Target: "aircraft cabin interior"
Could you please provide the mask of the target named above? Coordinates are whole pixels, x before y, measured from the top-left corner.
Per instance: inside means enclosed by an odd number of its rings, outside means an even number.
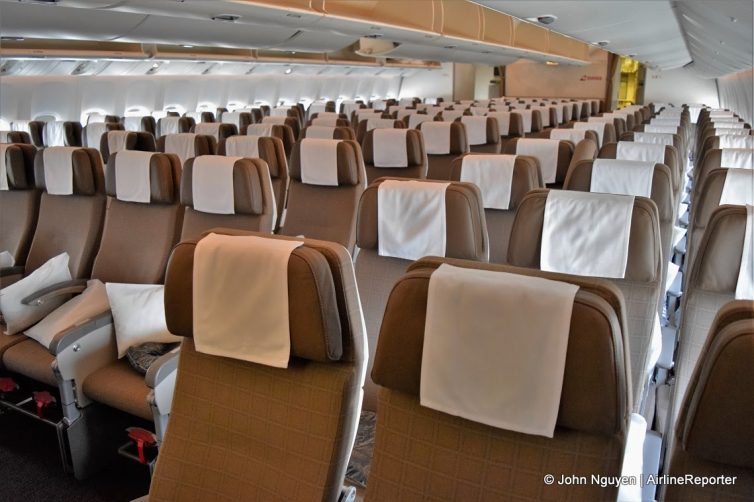
[[[237,502],[754,501],[754,1],[738,0],[0,0],[0,502]]]

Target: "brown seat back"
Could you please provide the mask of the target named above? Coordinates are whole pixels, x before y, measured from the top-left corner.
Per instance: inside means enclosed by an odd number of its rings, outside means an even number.
[[[181,173],[181,163],[176,155],[144,152],[144,156],[150,155],[150,203],[142,203],[119,200],[117,194],[116,169],[129,169],[128,165],[118,165],[119,152],[110,156],[105,173],[106,193],[111,197],[106,215],[100,247],[94,262],[92,277],[107,282],[154,284],[162,282],[170,251],[178,239],[182,224],[183,208],[179,203],[179,192]]]
[[[125,150],[132,150],[152,152],[157,151],[157,143],[153,135],[148,132],[136,132],[128,131],[125,143]],[[100,153],[104,162],[108,161],[111,154],[110,149],[110,130],[108,133],[103,135],[100,139],[99,148]],[[119,128],[117,131],[123,130]],[[164,143],[164,136],[162,140]]]
[[[471,152],[495,154],[500,152],[501,144],[501,137],[497,119],[489,117],[463,116],[458,120],[464,124],[467,134],[467,140]],[[480,133],[478,139],[474,142],[474,129],[478,129]]]
[[[376,344],[388,295],[396,279],[403,274],[410,261],[398,258],[379,256],[378,194],[380,184],[385,180],[398,178],[380,178],[368,186],[361,198],[359,205],[357,236],[356,244],[359,249],[355,264],[356,275],[363,307],[370,351],[369,364],[373,364]],[[450,182],[445,193],[446,215],[446,256],[487,262],[489,251],[489,244],[484,216],[484,211],[481,194],[478,187],[470,183]],[[376,410],[376,388],[368,379],[365,385],[364,407],[368,410]],[[406,215],[407,220],[414,215]],[[438,181],[425,180],[434,183]]]
[[[301,141],[295,144],[289,167],[290,181],[286,218],[280,229],[280,234],[292,236],[302,235],[308,238],[313,238],[337,242],[353,253],[356,237],[356,218],[359,199],[366,185],[366,177],[361,149],[355,141],[340,141],[337,147],[337,166],[338,186],[325,186],[308,184],[302,181],[301,174],[302,163],[301,152]]]
[[[575,149],[574,144],[569,141],[560,140],[558,148],[556,171],[556,177],[555,184],[562,184],[566,177]],[[519,138],[512,138],[512,139],[504,143],[502,153],[505,154],[516,155]],[[540,166],[540,176],[542,172],[542,166]],[[536,138],[526,138],[529,139],[538,139]]]
[[[5,162],[8,190],[0,190],[0,247],[0,251],[7,251],[13,256],[16,266],[22,266],[26,263],[29,250],[37,222],[41,192],[36,186],[35,179],[34,161],[37,150],[36,146],[25,144],[0,145],[0,154]]]
[[[45,181],[45,171],[62,167],[45,162],[47,155],[65,147],[50,147],[35,157],[35,180],[38,189],[42,190],[38,220],[25,268],[27,274],[35,270],[53,257],[64,252],[69,254],[69,268],[73,278],[88,278],[92,270],[93,261],[99,245],[105,213],[106,198],[104,176],[102,162],[97,150],[90,148],[80,148],[70,151],[73,181],[73,192],[68,195],[53,195],[47,192]]]
[[[457,156],[470,152],[468,144],[464,125],[460,122],[452,122],[450,126],[449,145],[449,154],[432,154],[425,140],[425,150],[427,151],[428,163],[427,178],[438,180],[450,180],[450,164]],[[434,122],[423,122],[416,128],[421,131],[425,124],[431,124]]]
[[[622,297],[615,287],[605,281],[519,269],[512,267],[449,259],[427,258],[413,263],[392,289],[381,328],[372,377],[380,387],[374,453],[365,500],[401,500],[432,498],[435,493],[453,493],[458,500],[496,500],[518,495],[522,498],[595,500],[616,498],[617,488],[588,484],[549,488],[540,481],[544,474],[589,476],[596,471],[619,476],[628,423],[630,389],[628,382],[629,372]],[[433,272],[443,263],[459,267],[533,276],[572,283],[580,287],[573,304],[560,405],[553,438],[535,437],[474,422],[424,407],[420,403],[421,368],[429,284]],[[528,461],[543,458],[553,451],[563,452],[568,462]],[[419,431],[435,431],[430,438]],[[578,445],[591,444],[588,452]],[[472,469],[466,474],[464,465]]]
[[[199,497],[209,499],[228,497],[238,499],[336,500],[341,489],[358,420],[360,395],[364,372],[364,352],[361,313],[349,255],[343,248],[333,243],[304,239],[303,245],[293,251],[288,262],[291,359],[287,369],[273,368],[245,361],[205,354],[196,350],[193,338],[193,309],[203,307],[193,305],[193,265],[196,240],[183,242],[176,247],[170,260],[166,276],[165,300],[167,325],[172,333],[186,338],[182,345],[170,421],[150,488],[150,499],[163,500]],[[222,389],[244,389],[251,406],[233,407],[234,421],[217,420],[216,410],[229,406],[228,398]],[[204,484],[200,487],[193,486],[194,475],[191,468],[196,458],[185,455],[186,447],[199,457],[208,459],[202,466]],[[191,431],[197,426],[213,435],[215,440],[206,441]],[[239,477],[237,482],[227,483],[229,459]],[[285,237],[219,230],[236,235],[255,235],[269,239],[286,239]],[[195,385],[194,375],[207,375],[202,386]],[[303,480],[295,473],[308,473]]]

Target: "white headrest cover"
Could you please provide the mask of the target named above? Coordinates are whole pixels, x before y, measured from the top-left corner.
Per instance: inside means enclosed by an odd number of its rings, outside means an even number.
[[[445,155],[450,153],[450,140],[451,122],[439,122],[427,121],[422,124],[421,129],[424,138],[426,153],[432,155]]]
[[[43,134],[44,145],[48,147],[55,146],[66,146],[65,129],[65,122],[61,121],[55,121],[53,122],[48,122],[44,125]]]
[[[486,116],[489,117],[494,118],[497,120],[499,132],[501,136],[506,136],[509,134],[510,124],[510,120],[511,112],[503,111],[499,111],[495,112],[488,112]]]
[[[258,144],[260,136],[250,136],[252,135],[242,136],[237,135],[226,138],[225,145],[225,154],[230,157],[259,158],[259,149]]]
[[[557,140],[566,140],[576,144],[585,139],[586,129],[570,129],[561,128],[557,129],[552,129],[550,132],[550,139]]]
[[[522,118],[524,133],[528,133],[532,132],[532,120],[533,110],[527,110],[522,107],[520,109],[516,109],[516,113],[518,113]]]
[[[366,130],[369,131],[375,129],[383,129],[387,128],[391,129],[395,127],[395,120],[391,119],[369,118],[367,121]]]
[[[490,209],[508,210],[510,206],[511,189],[515,165],[516,155],[465,155],[462,161],[460,181],[473,183],[479,187],[482,194],[483,203],[485,208]]]
[[[220,123],[197,123],[195,126],[194,133],[200,135],[206,135],[213,136],[216,140],[219,139],[219,135]]]
[[[714,134],[717,136],[728,135],[749,136],[751,131],[750,129],[738,128],[717,128],[717,126],[714,130]]]
[[[179,125],[180,117],[164,117],[159,120],[159,130],[161,137],[169,134],[176,134],[181,132]]]
[[[128,135],[131,131],[125,131],[118,130],[107,132],[107,136],[108,150],[111,155],[119,151],[126,149],[126,143]]]
[[[305,138],[301,140],[300,149],[301,179],[303,183],[313,185],[338,186],[337,159],[337,147],[340,141],[336,140]]]
[[[26,120],[15,120],[11,122],[11,131],[25,132],[30,133],[30,127],[29,125],[30,121]]]
[[[171,153],[178,156],[182,165],[187,160],[196,156],[196,134],[192,133],[180,133],[178,134],[172,134],[165,136],[165,153]]]
[[[726,177],[720,199],[719,205],[750,205],[754,204],[754,170],[748,169],[737,169],[728,169],[726,173]]]
[[[193,208],[204,213],[223,214],[235,214],[234,201],[233,167],[236,161],[242,157],[229,157],[214,155],[202,155],[194,159],[192,175],[192,186]]]
[[[221,123],[228,123],[236,125],[240,130],[240,124],[241,112],[224,112],[221,116]]]
[[[541,139],[521,138],[516,143],[516,154],[535,157],[538,161],[544,183],[552,183],[556,182],[557,172],[558,154],[560,141],[556,139]]]
[[[408,167],[408,162],[407,141],[406,136],[409,129],[375,129],[373,133],[373,159],[375,167],[392,168],[399,168]]]
[[[409,118],[408,128],[413,129],[417,128],[419,124],[426,122],[433,121],[435,115],[431,114],[413,114]]]
[[[507,273],[455,267],[443,263],[430,277],[421,368],[420,401],[422,406],[502,429],[553,438],[560,406],[573,302],[579,287],[567,283]],[[473,334],[473,342],[458,334],[460,325]],[[521,364],[536,359],[537,364]]]
[[[542,236],[540,270],[592,277],[619,278],[625,277],[628,256],[629,240],[634,197],[596,193],[559,190],[550,190],[546,203]]]
[[[461,121],[465,127],[469,145],[483,145],[487,143],[487,117],[469,116],[462,116]]]
[[[723,148],[721,154],[721,167],[726,168],[731,168],[754,169],[754,150],[748,149],[739,149]]]
[[[305,137],[308,138],[329,139],[333,139],[336,127],[335,126],[317,125],[310,125],[305,130]]]
[[[154,153],[150,152],[124,150],[116,154],[115,159],[116,198],[121,201],[141,203],[149,203],[151,199],[150,164]]]
[[[644,130],[645,132],[654,133],[678,134],[678,127],[674,126],[668,126],[648,124],[649,125],[645,125]]]
[[[47,193],[51,195],[71,195],[73,192],[73,176],[72,153],[79,148],[73,147],[48,147],[43,150],[45,184]]]
[[[655,163],[629,160],[603,159],[597,159],[593,162],[590,191],[611,194],[651,197]]]
[[[140,132],[142,129],[142,117],[125,117],[124,122],[124,127],[126,131]]]
[[[85,127],[86,139],[86,147],[100,149],[100,142],[102,135],[107,132],[107,125],[103,122],[89,122]]]
[[[285,124],[287,117],[274,116],[266,116],[262,118],[262,123],[265,124],[275,125],[276,124]]]
[[[621,160],[632,160],[665,164],[665,153],[666,145],[658,144],[640,143],[623,141],[619,141],[617,145],[616,154],[616,159]]]
[[[446,249],[446,222],[445,193],[449,183],[437,183],[418,181],[384,180],[378,187],[378,237],[379,255],[414,260],[429,255],[444,256]]]
[[[271,123],[264,123],[260,124],[255,124],[249,125],[247,129],[246,134],[252,136],[264,136],[268,137],[272,136],[272,129],[275,124]]]
[[[634,141],[638,143],[644,143],[674,146],[674,139],[672,134],[664,133],[656,133],[638,132],[634,132]]]
[[[464,110],[444,110],[442,113],[442,117],[443,121],[448,122],[452,122],[459,118],[463,116],[465,112]]]
[[[739,149],[750,149],[754,148],[754,136],[746,135],[748,136],[740,135],[723,135],[719,137],[719,148],[724,149],[728,148]]]

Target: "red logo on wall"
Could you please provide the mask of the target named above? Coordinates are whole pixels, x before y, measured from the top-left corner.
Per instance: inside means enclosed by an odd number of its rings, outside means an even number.
[[[601,81],[603,77],[599,76],[593,76],[583,75],[580,79],[580,81]]]

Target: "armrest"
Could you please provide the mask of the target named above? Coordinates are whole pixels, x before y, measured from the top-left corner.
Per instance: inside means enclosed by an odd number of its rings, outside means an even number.
[[[4,277],[16,275],[23,275],[24,271],[24,266],[14,266],[8,267],[0,268],[0,277]]]
[[[64,296],[81,293],[86,289],[87,279],[76,279],[57,283],[42,289],[22,299],[21,304],[39,306],[47,302],[60,296]]]
[[[57,334],[51,342],[49,350],[52,355],[56,356],[68,347],[79,341],[88,334],[96,330],[113,322],[111,312],[107,311],[93,318],[89,319],[78,325],[74,326],[67,330]]]
[[[148,388],[154,389],[172,373],[176,371],[178,362],[179,348],[175,348],[175,349],[163,355],[153,362],[149,368],[145,376],[145,382]]]

